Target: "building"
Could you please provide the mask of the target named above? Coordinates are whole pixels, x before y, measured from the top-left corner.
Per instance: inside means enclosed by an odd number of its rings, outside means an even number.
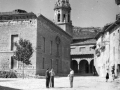
[[[96,62],[95,66],[96,64],[96,68],[98,72],[98,73],[101,77],[105,77],[107,69],[109,72],[110,76],[112,76],[112,72],[111,71],[114,66],[115,70],[115,75],[117,78],[120,74],[120,58],[119,60],[120,48],[119,50],[120,46],[120,32],[119,34],[120,27],[120,23],[119,19],[117,20],[113,23],[107,25],[103,28],[102,32],[99,33],[96,37],[97,40],[96,47],[97,45],[96,50],[96,54],[95,59],[96,57],[95,62]]]
[[[119,58],[120,52],[120,31],[119,33],[120,29],[120,14],[116,15],[116,21],[112,23],[105,25],[102,31],[103,32],[98,33],[96,36],[97,41],[96,46],[95,64],[96,69],[99,75],[99,76],[104,77],[105,77],[107,69],[109,71],[110,77],[112,77],[112,73],[111,71],[113,67],[115,68],[114,73],[115,71],[115,75],[116,77],[120,76],[120,56]],[[120,4],[119,0],[115,0],[117,5],[119,5]]]
[[[60,73],[64,74],[69,72],[70,66],[70,46],[72,39],[72,24],[70,16],[70,5],[68,0],[58,0],[56,3],[54,10],[55,12],[55,19],[53,24],[53,22],[42,15],[40,15],[37,17],[34,13],[30,12],[30,13],[23,10],[17,9],[11,12],[1,12],[0,15],[0,69],[3,70],[11,70],[9,69],[15,70],[19,73],[22,73],[22,63],[17,61],[12,58],[15,47],[14,43],[18,41],[20,38],[28,40],[31,42],[34,50],[33,56],[31,57],[31,61],[32,65],[25,65],[25,69],[24,67],[25,73],[27,75],[37,75],[35,74],[43,75],[45,74],[45,70],[48,68],[54,68],[56,74],[60,74]],[[62,27],[63,27],[63,29],[59,28]]]
[[[96,71],[94,65],[94,51],[95,53],[94,47],[96,44],[96,42],[95,37],[98,32],[100,29],[101,28],[88,27],[84,28],[78,27],[74,27],[73,30],[73,41],[71,45],[71,57],[72,61],[71,62],[71,66],[75,72],[76,74],[85,75],[91,75],[95,74]]]

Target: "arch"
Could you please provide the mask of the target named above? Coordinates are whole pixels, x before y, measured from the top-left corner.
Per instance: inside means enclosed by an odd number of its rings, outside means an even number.
[[[88,73],[89,73],[89,65],[87,60],[81,60],[79,64],[79,73],[83,74]]]
[[[76,60],[72,60],[71,63],[71,68],[75,71],[73,72],[78,73],[78,64]]]
[[[90,73],[93,73],[94,71],[94,60],[91,60],[90,63]]]

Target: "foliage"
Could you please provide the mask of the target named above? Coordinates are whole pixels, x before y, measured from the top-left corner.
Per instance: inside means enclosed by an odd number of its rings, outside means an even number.
[[[17,78],[17,74],[16,76],[15,72],[11,71],[0,71],[0,78]]]
[[[14,51],[14,56],[13,57],[17,60],[22,62],[28,65],[32,63],[31,62],[30,58],[32,57],[33,51],[32,45],[29,41],[24,39],[25,40],[21,39],[20,39],[18,43],[15,43],[16,49],[15,53]]]

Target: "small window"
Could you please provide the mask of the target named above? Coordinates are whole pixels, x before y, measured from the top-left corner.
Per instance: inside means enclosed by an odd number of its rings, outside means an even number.
[[[45,37],[43,37],[43,51],[45,54],[45,45],[46,47],[45,42]]]
[[[52,56],[52,46],[53,42],[51,40],[50,42],[50,53]]]
[[[70,22],[70,14],[68,14],[68,22]]]
[[[65,22],[65,18],[66,18],[64,13],[63,16],[63,22]]]
[[[85,47],[81,47],[80,46],[79,51],[81,51],[85,50]]]
[[[52,67],[52,58],[51,60],[51,69]]]
[[[90,47],[89,49],[91,52],[92,48],[92,47]]]
[[[12,55],[11,60],[11,69],[16,69],[18,67],[17,64],[18,63],[17,60],[14,59]]]
[[[58,22],[60,22],[60,14],[58,14]]]
[[[11,35],[11,51],[17,50],[16,49],[15,43],[18,42],[18,35]]]
[[[119,34],[119,29],[118,32]]]
[[[43,62],[42,65],[43,67],[42,68],[44,69],[45,58],[43,58]]]

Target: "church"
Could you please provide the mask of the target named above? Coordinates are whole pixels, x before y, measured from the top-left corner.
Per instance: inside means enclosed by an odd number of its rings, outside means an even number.
[[[13,54],[15,50],[15,42],[19,42],[18,41],[20,38],[28,40],[32,43],[32,46],[34,50],[32,57],[30,58],[32,65],[25,65],[24,69],[25,75],[44,75],[47,68],[51,69],[52,68],[54,69],[56,74],[65,74],[69,73],[70,67],[70,45],[72,41],[72,25],[70,13],[71,13],[71,8],[68,0],[58,0],[55,5],[54,10],[54,22],[46,18],[45,16],[41,15],[37,16],[32,12],[26,12],[25,10],[17,9],[10,12],[0,12],[0,70],[14,70],[18,73],[22,73],[23,67],[22,69],[23,63],[14,59],[13,58]]]
[[[23,64],[19,61],[13,59],[13,54],[16,48],[15,47],[15,42],[18,42],[20,38],[28,40],[31,42],[34,50],[32,57],[30,59],[32,63],[32,65],[25,65],[24,70],[25,70],[25,74],[34,75],[44,75],[47,68],[52,68],[54,69],[56,74],[68,74],[71,67],[75,72],[75,73],[82,74],[88,74],[93,73],[95,68],[94,65],[94,49],[91,48],[94,47],[94,46],[96,42],[94,38],[98,31],[99,33],[100,28],[88,27],[84,28],[80,27],[76,27],[72,25],[71,14],[71,7],[69,1],[70,0],[57,0],[55,4],[54,11],[54,21],[49,20],[49,19],[42,15],[37,16],[32,12],[28,12],[24,10],[18,9],[14,10],[10,12],[0,12],[0,70],[12,70],[10,69],[17,71],[17,73],[22,73],[23,67],[22,69]]]

